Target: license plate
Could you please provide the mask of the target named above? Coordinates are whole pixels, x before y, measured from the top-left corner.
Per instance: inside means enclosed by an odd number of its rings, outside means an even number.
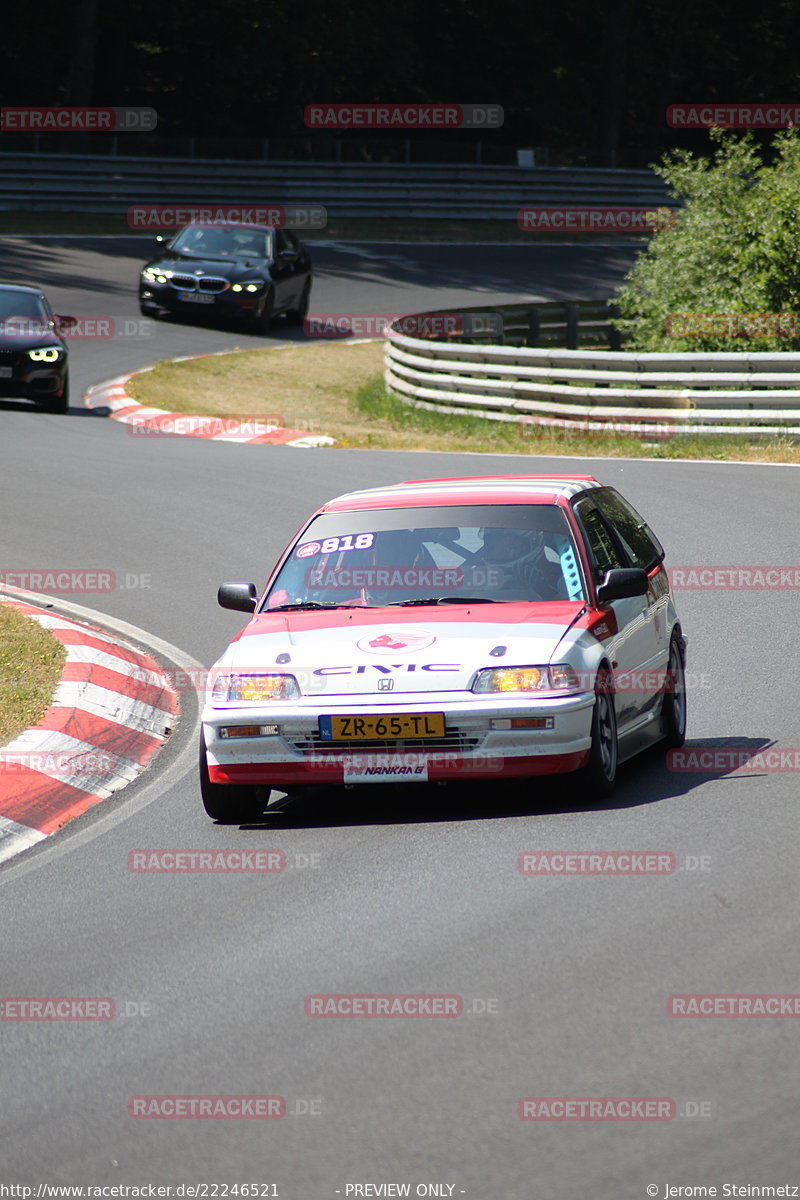
[[[215,299],[214,295],[203,294],[192,292],[178,292],[178,299],[182,302],[205,304],[213,304]]]
[[[0,378],[9,378],[13,377],[13,367],[0,367]]]
[[[445,718],[443,713],[426,713],[422,714],[373,714],[338,716],[319,716],[320,739],[325,740],[359,741],[381,739],[442,738],[445,734]]]

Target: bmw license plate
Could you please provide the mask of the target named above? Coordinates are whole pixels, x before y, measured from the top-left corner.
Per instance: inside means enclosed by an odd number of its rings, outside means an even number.
[[[178,292],[178,299],[183,302],[206,304],[213,304],[215,298],[213,295],[190,292]]]
[[[372,714],[319,717],[319,732],[321,740],[334,740],[357,741],[380,739],[440,738],[445,735],[445,719],[443,713],[426,713],[422,714]]]
[[[13,368],[4,366],[0,368],[0,378],[9,378],[13,377]]]

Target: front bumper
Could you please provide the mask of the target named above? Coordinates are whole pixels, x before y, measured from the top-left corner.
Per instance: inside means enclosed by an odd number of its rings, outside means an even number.
[[[63,391],[66,372],[66,362],[53,366],[45,367],[29,366],[25,364],[14,364],[11,377],[0,377],[0,398],[21,398],[32,400],[49,398],[59,394]]]
[[[588,760],[595,693],[534,700],[476,697],[458,702],[424,693],[416,697],[405,695],[402,703],[387,704],[376,697],[369,704],[362,695],[357,703],[340,697],[321,708],[317,697],[309,704],[215,708],[205,707],[202,720],[211,783],[244,783],[268,786],[386,782],[425,782],[459,778],[484,779],[566,773],[576,770]],[[318,715],[360,715],[378,712],[386,716],[407,713],[445,713],[446,735],[442,740],[411,739],[376,743],[324,743],[319,736]],[[261,725],[278,726],[278,732],[252,737],[221,737],[222,727]],[[511,728],[512,719],[544,719],[549,728]]]
[[[252,315],[263,298],[266,286],[257,292],[235,292],[230,288],[220,292],[206,293],[189,293],[199,297],[191,300],[181,299],[178,290],[168,284],[141,283],[139,296],[141,307],[149,309],[154,312],[163,311],[175,314],[186,315],[192,313],[199,315],[206,314],[240,319]]]

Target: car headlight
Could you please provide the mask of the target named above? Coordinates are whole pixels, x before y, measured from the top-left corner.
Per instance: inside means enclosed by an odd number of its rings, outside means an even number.
[[[33,361],[40,362],[48,362],[50,363],[58,361],[62,354],[62,350],[58,347],[54,346],[28,350],[28,355]]]
[[[235,702],[251,702],[256,703],[281,700],[292,700],[301,698],[301,692],[294,676],[286,674],[248,674],[218,675],[212,688],[212,704]]]
[[[157,271],[150,269],[145,269],[142,273],[142,280],[149,283],[158,283],[163,284],[167,283],[173,272],[170,270]]]
[[[527,666],[484,669],[479,672],[472,689],[476,694],[507,694],[525,692],[575,691],[580,689],[580,681],[577,672],[568,664],[558,664],[554,666]]]
[[[238,283],[234,283],[231,288],[232,291],[237,292],[246,291],[252,293],[259,291],[264,285],[264,281],[255,280]]]

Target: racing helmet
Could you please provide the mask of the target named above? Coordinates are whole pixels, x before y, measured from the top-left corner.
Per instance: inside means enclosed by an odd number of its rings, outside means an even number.
[[[540,557],[544,547],[544,535],[541,530],[514,528],[490,527],[482,529],[484,561],[492,565],[505,566],[521,565],[534,561]]]

